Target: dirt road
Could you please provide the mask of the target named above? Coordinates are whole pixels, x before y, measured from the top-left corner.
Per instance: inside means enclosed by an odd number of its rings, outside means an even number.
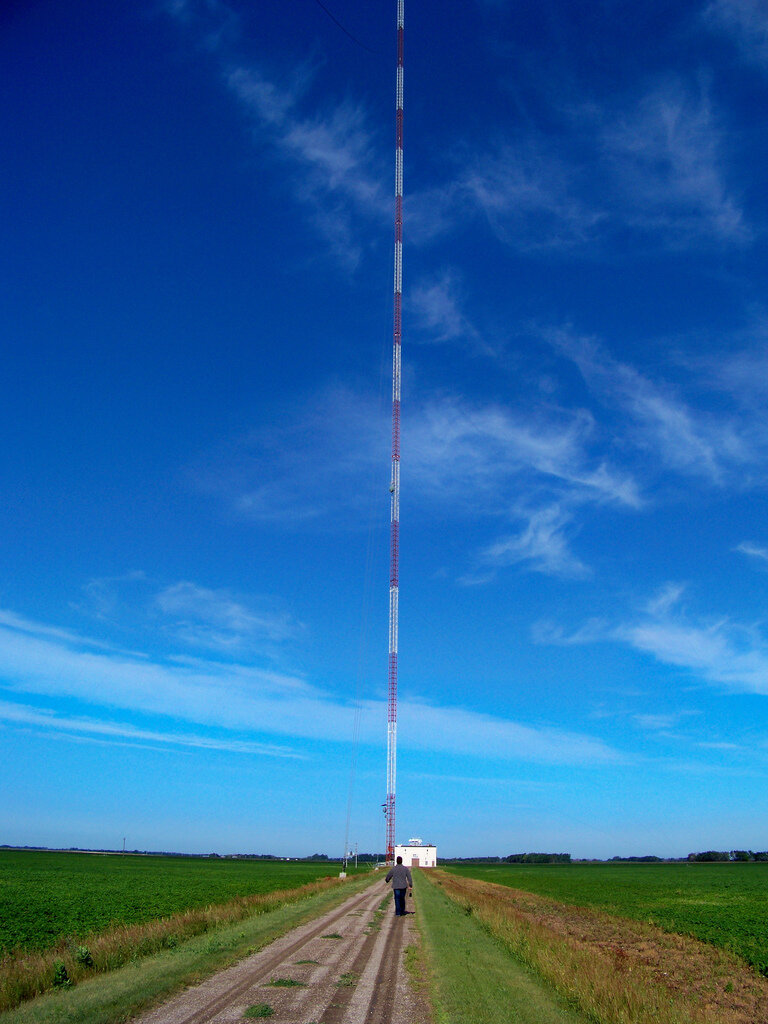
[[[417,942],[411,916],[394,918],[391,891],[378,882],[325,915],[294,930],[229,969],[184,992],[137,1020],[136,1024],[231,1024],[249,1019],[245,1015],[248,1008],[261,1007],[261,1015],[278,1024],[428,1024],[429,1016],[425,1002],[413,992],[404,967],[404,949]]]

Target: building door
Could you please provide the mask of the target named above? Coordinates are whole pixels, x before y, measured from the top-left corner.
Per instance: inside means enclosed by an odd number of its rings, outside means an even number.
[[[416,868],[419,867],[419,861],[418,857],[412,857],[411,866],[412,868]]]

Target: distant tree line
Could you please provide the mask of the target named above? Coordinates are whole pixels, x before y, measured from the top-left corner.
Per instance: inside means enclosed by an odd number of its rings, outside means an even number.
[[[689,854],[687,860],[691,862],[768,862],[768,851],[747,851],[743,850],[723,851],[715,851],[711,850],[702,852]]]
[[[523,853],[521,854],[513,854],[504,858],[504,863],[542,864],[571,863],[571,855],[568,853]]]
[[[500,864],[505,862],[505,858],[498,856],[485,856],[483,857],[452,857],[450,858],[442,857],[440,861],[444,864],[459,864],[463,863],[474,864]]]
[[[629,857],[614,856],[611,858],[611,862],[649,863],[654,862],[660,862],[664,859],[655,855],[645,855],[643,856],[627,856]]]
[[[464,857],[440,858],[443,864],[497,864],[514,863],[537,864],[571,863],[571,855],[567,853],[523,853],[504,856]]]

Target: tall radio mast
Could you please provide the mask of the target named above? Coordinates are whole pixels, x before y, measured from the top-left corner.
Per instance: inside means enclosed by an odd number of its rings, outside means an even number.
[[[392,421],[392,437],[390,498],[391,512],[389,617],[388,719],[387,724],[387,796],[385,808],[386,820],[386,861],[391,864],[394,860],[395,826],[398,655],[399,553],[401,353],[402,315],[402,207],[403,185],[403,62],[404,0],[397,0],[396,139],[395,184],[394,299]]]

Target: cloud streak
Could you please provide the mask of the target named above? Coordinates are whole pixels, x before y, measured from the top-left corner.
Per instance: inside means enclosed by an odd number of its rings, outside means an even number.
[[[239,740],[232,738],[218,739],[186,733],[143,729],[128,724],[63,714],[48,708],[41,709],[27,705],[0,700],[0,722],[33,728],[40,731],[72,734],[79,737],[100,739],[105,742],[114,741],[125,741],[130,745],[144,746],[148,744],[252,755],[297,759],[304,759],[303,755],[288,748]]]
[[[500,539],[486,549],[481,555],[481,561],[495,567],[522,563],[534,571],[565,578],[582,578],[589,575],[589,570],[570,550],[566,531],[574,517],[557,504],[530,512],[525,526],[519,533]]]
[[[734,550],[762,563],[768,563],[768,548],[754,544],[750,542],[741,542]]]
[[[530,139],[502,146],[497,152],[489,152],[474,159],[466,175],[459,179],[458,188],[464,198],[484,215],[495,234],[503,241],[519,248],[531,250],[570,247],[590,241],[607,214],[578,196],[578,183],[576,169],[566,165],[555,155],[554,148],[546,145],[542,139]]]
[[[587,413],[547,409],[531,410],[525,417],[499,404],[471,402],[456,396],[441,396],[404,406],[404,427],[408,431],[409,485],[415,500],[426,506],[437,504],[451,517],[507,516],[523,489],[546,491],[573,505],[608,504],[631,509],[641,509],[644,500],[632,475],[591,454],[595,424]],[[194,472],[199,487],[224,495],[239,514],[254,520],[306,526],[323,522],[331,510],[359,510],[370,490],[363,480],[388,459],[389,418],[374,402],[349,390],[336,388],[324,392],[313,402],[304,402],[301,411],[286,414],[267,431],[253,433]],[[335,411],[331,422],[326,414],[329,408]]]
[[[0,675],[7,696],[21,694],[80,701],[103,708],[195,724],[198,731],[146,728],[90,716],[74,716],[6,699],[0,703],[0,717],[8,723],[122,740],[165,743],[277,757],[296,756],[295,749],[264,742],[262,735],[289,737],[295,742],[310,740],[348,744],[353,736],[354,708],[333,693],[323,691],[300,678],[237,665],[190,659],[151,660],[80,649],[74,639],[53,638],[46,628],[19,630],[7,625],[0,627]],[[621,756],[598,739],[553,727],[535,727],[454,706],[443,707],[405,697],[402,703],[404,727],[400,735],[403,748],[438,750],[470,756],[560,764],[613,762]],[[383,744],[386,701],[368,700],[362,706],[360,741],[377,746]]]
[[[297,67],[289,77],[289,84],[278,85],[268,74],[263,63],[235,57],[241,31],[239,15],[220,0],[202,4],[184,0],[174,0],[165,7],[172,19],[194,30],[209,51],[217,56],[225,84],[241,111],[247,116],[258,144],[269,146],[274,157],[290,170],[288,177],[295,199],[309,209],[311,221],[339,262],[351,270],[357,266],[364,248],[359,220],[377,221],[391,213],[391,196],[382,186],[380,157],[362,105],[345,100],[308,110],[312,73],[305,67]]]
[[[280,642],[294,635],[297,627],[289,616],[255,609],[225,590],[212,590],[187,581],[183,581],[163,588],[154,598],[155,607],[170,619],[174,633],[186,641],[209,649],[234,650],[266,640]]]
[[[741,211],[725,186],[720,149],[720,139],[711,107],[706,97],[696,97],[685,91],[680,82],[670,81],[643,96],[636,109],[602,128],[602,145],[618,176],[618,183],[626,198],[625,215],[630,223],[645,230],[663,231],[674,248],[704,233],[721,241],[741,243],[749,239]]]
[[[768,643],[756,626],[734,622],[727,618],[704,621],[691,621],[679,607],[678,601],[683,589],[670,584],[649,602],[645,613],[634,620],[614,625],[601,621],[595,621],[570,634],[540,624],[535,634],[539,642],[565,644],[590,644],[602,642],[619,642],[650,656],[663,665],[681,669],[690,677],[709,685],[716,684],[731,692],[768,695]]]
[[[745,59],[768,70],[768,10],[762,0],[712,0],[703,11],[704,21],[714,30],[723,30],[731,36],[739,47]]]
[[[751,239],[740,208],[726,184],[726,163],[719,126],[708,97],[686,88],[682,80],[670,78],[619,109],[615,103],[552,112],[560,126],[548,133],[535,128],[501,139],[483,151],[466,139],[458,140],[462,169],[446,167],[444,181],[408,195],[406,209],[407,234],[413,244],[426,244],[480,216],[502,243],[526,252],[591,248],[617,229],[629,228],[677,249],[707,239],[738,245]],[[362,105],[345,100],[308,111],[311,72],[298,66],[281,86],[266,72],[264,62],[235,59],[239,17],[221,0],[205,5],[177,0],[166,8],[175,21],[195,27],[207,48],[218,56],[227,88],[252,125],[256,138],[287,166],[295,198],[306,206],[315,226],[339,261],[353,269],[366,249],[359,223],[389,223],[392,205],[383,148]],[[757,0],[717,0],[708,7],[707,22],[726,26],[757,54],[768,51],[764,22]],[[453,312],[445,307],[437,319],[451,338],[457,326]],[[420,299],[435,311],[439,295],[425,293]]]
[[[545,330],[544,335],[553,347],[577,366],[585,382],[600,401],[629,416],[630,429],[624,424],[620,427],[637,448],[653,452],[669,470],[703,479],[716,486],[734,483],[738,473],[743,484],[743,472],[746,467],[760,467],[765,455],[749,422],[736,416],[715,415],[691,406],[678,396],[671,386],[653,382],[633,367],[612,358],[595,339],[575,336],[569,329]]]
[[[429,341],[441,342],[462,340],[469,343],[471,348],[476,348],[488,354],[493,354],[491,347],[484,343],[478,330],[461,309],[461,287],[455,271],[445,271],[431,282],[423,282],[412,290],[409,297],[410,310],[416,314],[417,327]]]

